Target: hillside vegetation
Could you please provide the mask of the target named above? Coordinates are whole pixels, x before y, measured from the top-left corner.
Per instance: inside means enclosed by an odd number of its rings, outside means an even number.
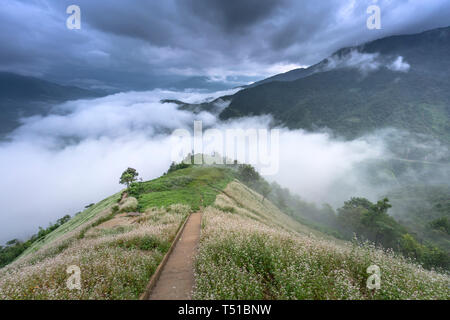
[[[426,270],[409,260],[366,244],[345,242],[301,223],[295,217],[287,215],[268,199],[244,184],[238,178],[250,185],[243,170],[247,166],[202,166],[172,165],[168,172],[160,178],[145,182],[133,183],[127,191],[116,194],[90,207],[33,244],[18,260],[0,270],[0,299],[137,299],[144,291],[147,283],[172,243],[177,231],[190,213],[199,210],[203,212],[201,240],[195,265],[196,283],[193,298],[204,299],[422,299],[448,299],[450,279],[448,275]],[[381,268],[381,290],[374,291],[366,289],[367,267],[375,264]],[[81,268],[81,290],[70,290],[65,286],[69,276],[66,271],[71,264]]]
[[[392,212],[394,217],[420,237],[438,244],[450,255],[450,186],[446,185],[427,186],[421,185],[415,185],[397,189],[392,191],[389,196],[392,201],[393,207],[397,209]]]
[[[415,133],[426,134],[446,142],[450,142],[450,128],[446,119],[450,118],[450,100],[448,79],[438,79],[420,74],[392,72],[384,68],[364,76],[356,69],[339,69],[332,71],[317,73],[298,80],[287,82],[273,82],[242,90],[235,94],[229,107],[220,114],[221,119],[237,118],[242,116],[270,114],[280,123],[292,129],[300,128],[310,130],[326,127],[347,138],[354,138],[379,128],[390,127],[407,130]]]
[[[180,165],[181,170],[173,169],[166,174],[159,178],[151,181],[133,184],[130,189],[129,194],[137,198],[139,202],[139,209],[144,210],[148,208],[166,206],[173,204],[183,204],[188,205],[194,210],[198,210],[201,205],[207,206],[213,203],[219,190],[223,189],[233,178],[233,173],[229,170],[225,168],[215,167],[193,167]]]
[[[450,128],[448,119],[450,118],[450,84],[447,72],[449,68],[450,27],[427,31],[419,34],[388,37],[349,48],[342,48],[326,59],[306,69],[297,69],[262,80],[226,98],[232,102],[220,115],[221,120],[246,116],[270,114],[277,123],[295,129],[315,130],[319,128],[330,128],[338,135],[348,138],[355,138],[374,130],[389,127],[406,130],[412,133],[428,135],[448,144],[450,140]],[[391,62],[400,58],[408,67],[403,70],[392,68]],[[354,55],[368,62],[359,64],[354,62]]]
[[[188,167],[181,166],[183,170],[172,170],[158,179],[146,182],[133,183],[130,187],[127,198],[122,198],[122,191],[90,207],[48,234],[32,243],[26,251],[13,263],[0,270],[0,299],[137,299],[144,290],[151,276],[169,248],[179,228],[189,213],[198,209],[203,205],[209,205],[213,203],[217,194],[232,180],[232,171],[224,168]],[[65,270],[71,265],[78,265],[82,272],[82,291],[67,289],[66,282],[68,275]],[[136,211],[141,213],[137,216],[127,214]]]
[[[170,246],[178,229],[187,216],[190,210],[188,206],[178,205],[173,205],[166,208],[154,208],[147,210],[138,217],[130,217],[125,213],[120,213],[122,205],[115,205],[105,210],[92,219],[82,224],[74,230],[62,235],[36,252],[28,255],[0,270],[0,299],[137,299],[144,290],[150,278]],[[81,290],[69,290],[66,286],[66,282],[69,276],[66,271],[71,264],[79,267],[81,271]]]
[[[326,239],[315,234],[308,233],[308,229],[294,222],[285,216],[267,200],[262,201],[263,197],[249,190],[239,182],[231,182],[225,190],[226,195],[219,195],[213,207],[206,208],[203,218],[203,228],[200,247],[196,264],[196,283],[195,297],[199,299],[449,299],[450,276],[428,271],[406,259],[391,252],[378,249],[369,244],[360,245]],[[381,288],[377,290],[368,290],[366,284],[368,276],[367,268],[372,265],[377,265],[381,270]]]

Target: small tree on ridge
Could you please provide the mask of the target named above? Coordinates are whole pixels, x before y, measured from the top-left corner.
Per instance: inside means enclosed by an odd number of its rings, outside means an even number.
[[[139,175],[136,169],[128,167],[121,175],[119,183],[127,186],[128,189],[130,185],[130,184],[135,181],[137,180],[137,176]]]

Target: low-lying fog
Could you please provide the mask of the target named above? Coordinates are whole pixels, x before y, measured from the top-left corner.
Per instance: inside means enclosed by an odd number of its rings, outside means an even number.
[[[144,180],[155,178],[164,173],[170,165],[172,152],[171,135],[173,130],[183,128],[192,131],[194,120],[201,120],[204,127],[223,129],[232,128],[268,128],[271,117],[255,117],[223,122],[219,121],[216,114],[204,112],[198,114],[180,110],[172,103],[160,103],[161,99],[176,99],[186,102],[195,103],[233,93],[233,91],[210,93],[155,91],[122,93],[92,100],[78,100],[55,106],[52,115],[23,119],[23,125],[9,135],[8,140],[0,142],[0,205],[0,244],[14,238],[26,238],[37,231],[38,226],[46,227],[50,223],[63,216],[81,211],[86,204],[99,201],[123,188],[118,182],[122,171],[130,166],[136,168]],[[367,163],[376,159],[394,157],[388,149],[397,138],[403,139],[402,145],[417,143],[409,140],[407,134],[394,130],[382,130],[352,141],[335,138],[326,131],[313,133],[280,128],[278,173],[265,177],[271,181],[275,181],[309,201],[327,202],[337,207],[352,196],[364,196],[374,200],[381,195],[385,187],[368,181],[373,172],[367,172]],[[432,148],[427,153],[427,161],[436,161],[449,151],[434,141],[435,145],[424,142],[424,147]]]

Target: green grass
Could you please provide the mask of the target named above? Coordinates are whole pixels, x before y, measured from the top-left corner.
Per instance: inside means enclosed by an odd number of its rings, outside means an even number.
[[[144,211],[149,208],[154,207],[167,207],[173,204],[185,204],[190,206],[192,210],[197,210],[202,206],[207,206],[212,204],[220,190],[224,189],[228,183],[234,179],[234,175],[231,169],[208,166],[193,166],[188,168],[175,171],[154,180],[135,184],[130,193],[138,199],[140,211]]]

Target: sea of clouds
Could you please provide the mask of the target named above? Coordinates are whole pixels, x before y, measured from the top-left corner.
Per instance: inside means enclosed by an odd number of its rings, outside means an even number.
[[[96,99],[71,101],[54,107],[49,115],[22,119],[22,125],[8,136],[6,140],[0,142],[0,174],[2,181],[0,185],[0,243],[15,238],[25,238],[35,232],[38,226],[45,226],[66,214],[74,214],[83,209],[85,205],[98,201],[124,188],[118,183],[121,173],[128,167],[136,168],[144,180],[156,178],[167,171],[172,159],[172,132],[177,129],[193,130],[194,120],[201,120],[204,127],[225,130],[229,128],[270,128],[271,116],[251,117],[221,122],[216,114],[205,112],[195,113],[180,109],[176,103],[162,103],[161,99],[175,99],[190,103],[209,101],[221,96],[231,94],[237,90],[210,93],[155,90],[154,91],[120,93]],[[340,139],[325,131],[312,133],[301,130],[290,130],[280,128],[279,140],[279,164],[277,173],[266,177],[269,181],[275,181],[309,201],[328,202],[337,207],[352,196],[365,196],[374,200],[380,194],[371,187],[364,188],[361,176],[355,168],[366,161],[389,156],[382,135],[374,134],[351,141]],[[222,109],[227,106],[222,102],[218,107]]]

